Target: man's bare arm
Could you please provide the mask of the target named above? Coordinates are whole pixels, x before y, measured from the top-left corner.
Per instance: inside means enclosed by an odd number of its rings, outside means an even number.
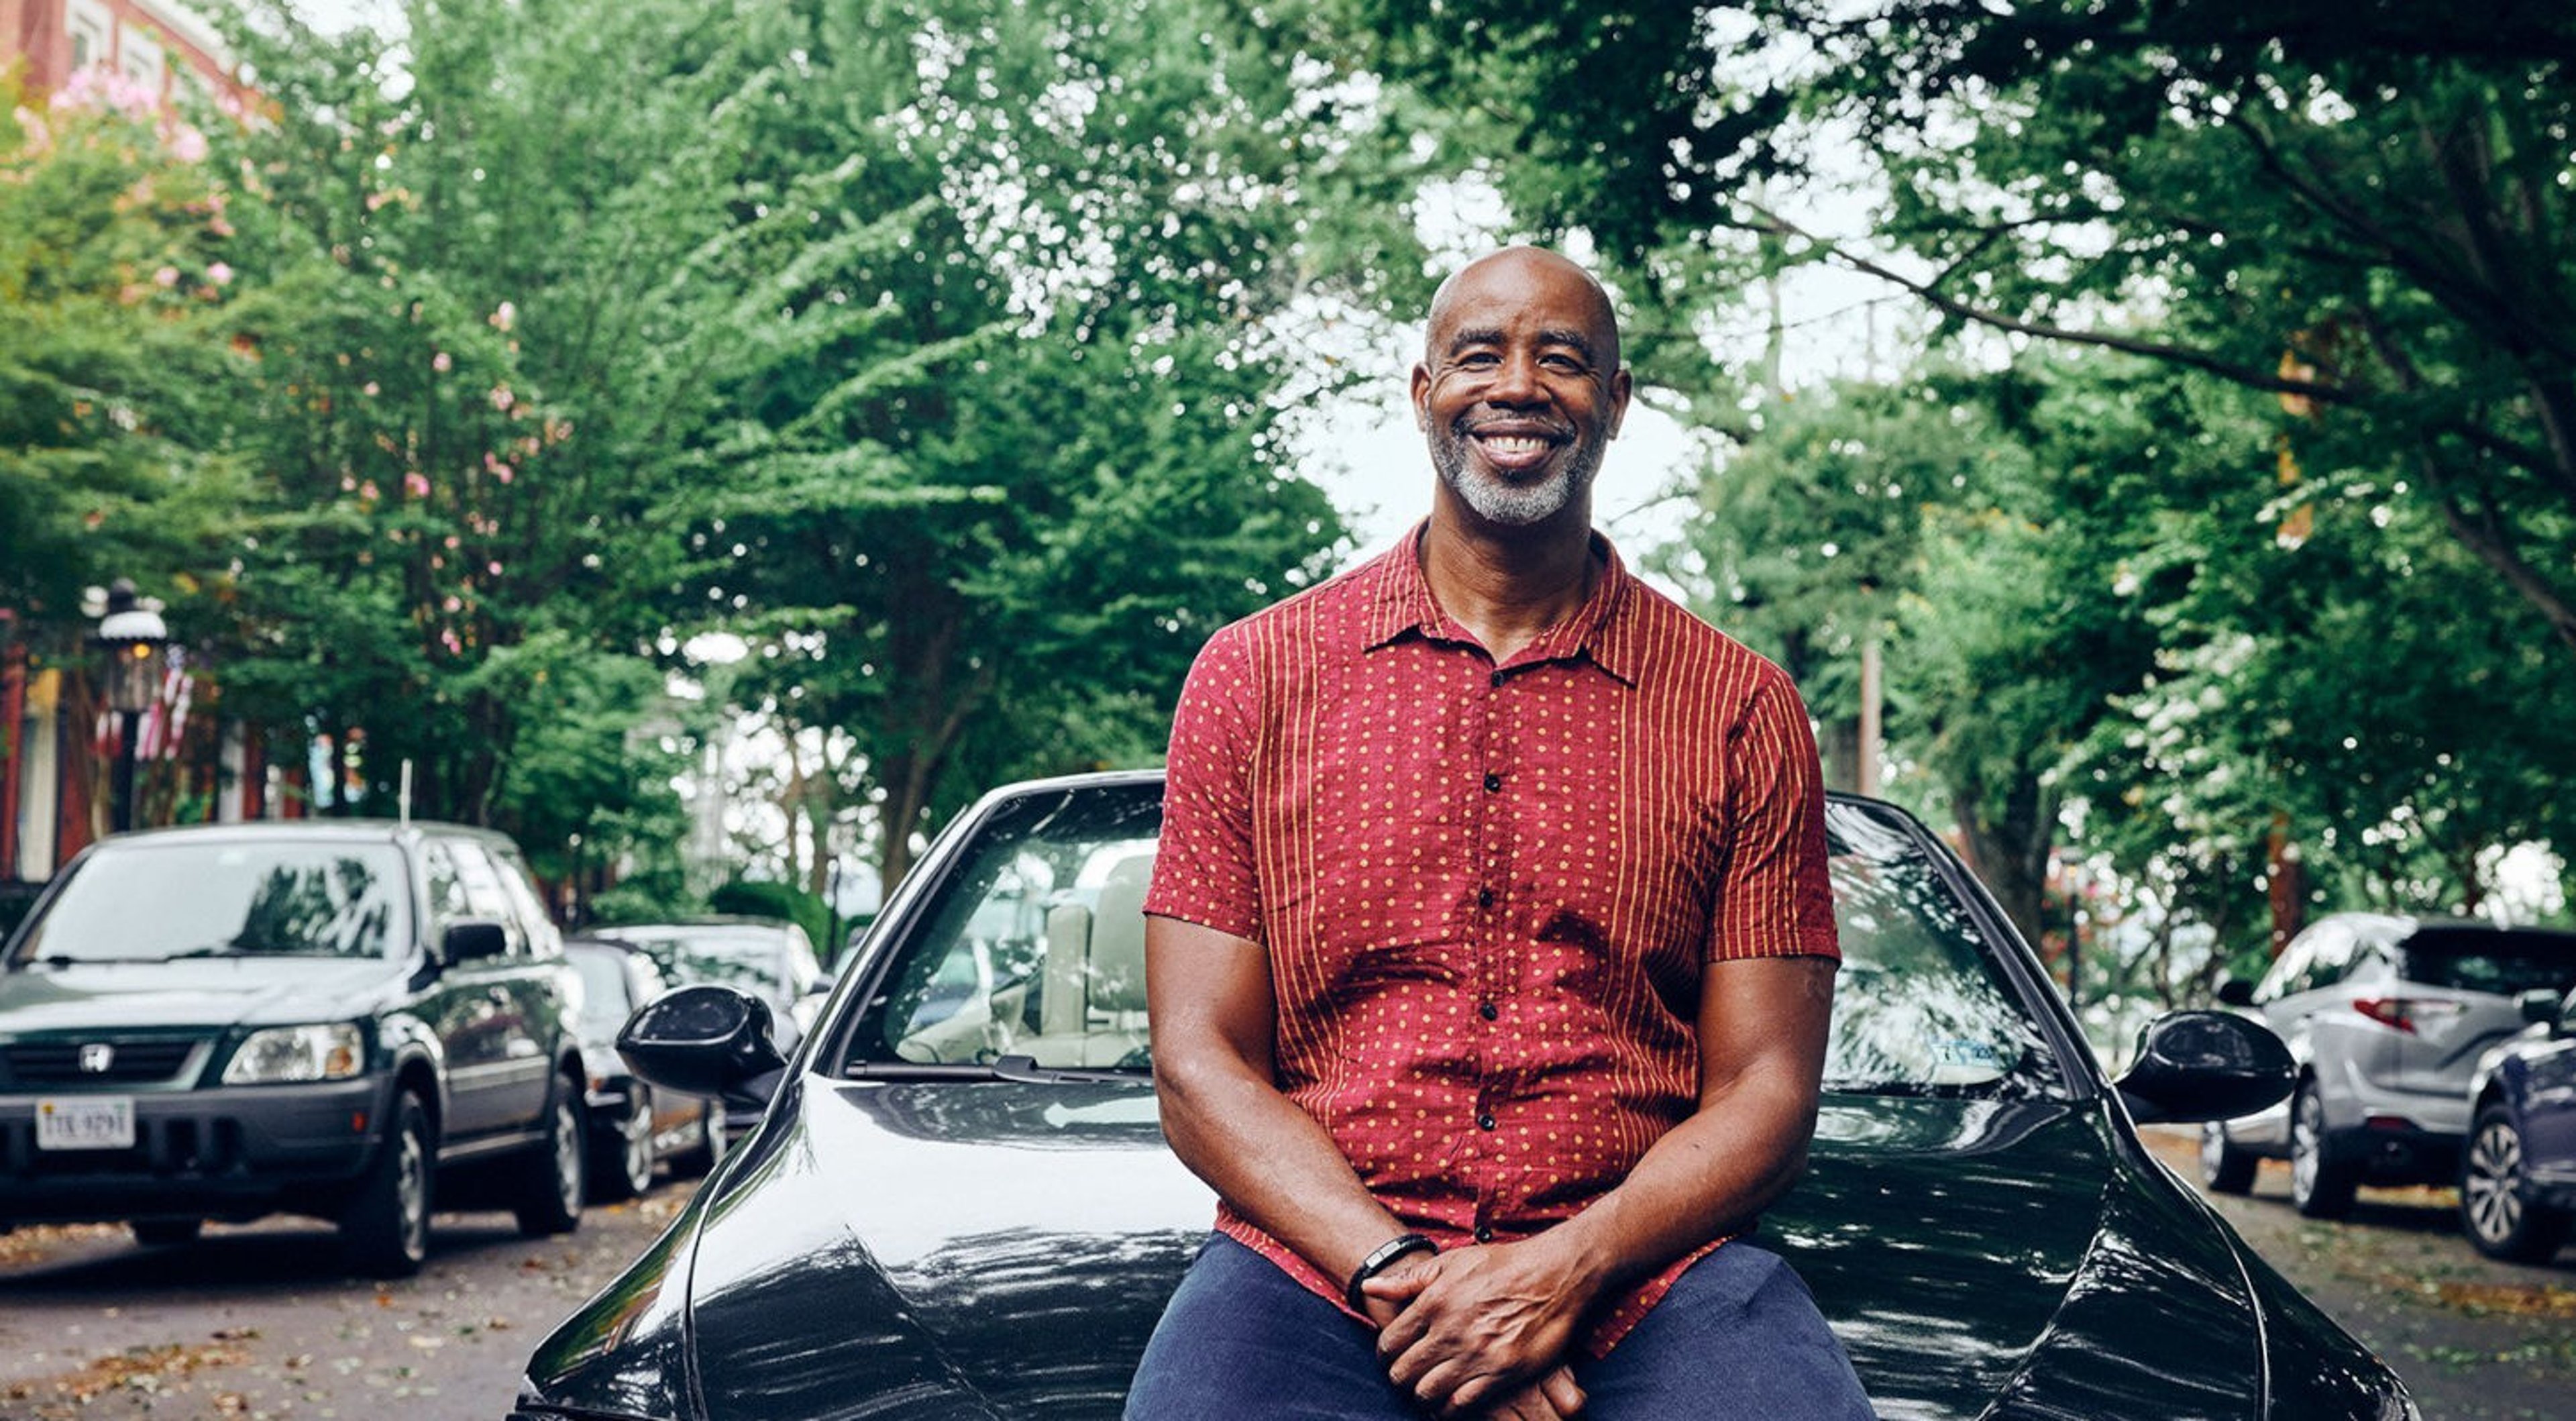
[[[1649,1149],[1627,1179],[1581,1214],[1526,1241],[1461,1250],[1408,1263],[1368,1286],[1373,1298],[1401,1304],[1403,1310],[1381,1330],[1380,1349],[1397,1383],[1447,1414],[1469,1414],[1562,1358],[1591,1303],[1716,1237],[1741,1230],[1801,1172],[1814,1123],[1831,1009],[1834,963],[1823,958],[1791,957],[1712,963],[1704,971],[1698,1017],[1701,1063],[1697,1110]]]
[[[1163,1129],[1177,1156],[1239,1212],[1331,1278],[1346,1278],[1371,1251],[1403,1231],[1403,1226],[1367,1192],[1328,1133],[1276,1087],[1273,1065],[1275,1006],[1266,953],[1257,943],[1184,921],[1150,915],[1146,921],[1147,975],[1155,1076]]]
[[[1278,1089],[1273,1072],[1275,1005],[1266,954],[1257,943],[1179,920],[1150,915],[1146,921],[1147,974],[1156,1084],[1164,1133],[1181,1160],[1248,1219],[1303,1257],[1328,1279],[1347,1278],[1375,1248],[1403,1231],[1403,1225],[1367,1192],[1328,1133]],[[1549,1421],[1581,1409],[1582,1394],[1563,1369],[1495,1392],[1489,1400],[1512,1407],[1507,1414]],[[1369,1315],[1382,1326],[1398,1314],[1396,1301],[1372,1301]]]

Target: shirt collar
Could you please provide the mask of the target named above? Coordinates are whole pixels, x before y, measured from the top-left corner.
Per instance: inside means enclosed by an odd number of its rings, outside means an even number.
[[[1514,664],[1585,658],[1624,684],[1636,684],[1636,634],[1628,608],[1634,581],[1610,540],[1595,530],[1589,535],[1592,554],[1603,563],[1600,579],[1582,607],[1513,658]],[[1413,632],[1431,640],[1466,641],[1468,634],[1439,608],[1421,568],[1421,548],[1429,526],[1426,518],[1377,561],[1374,588],[1367,611],[1365,650],[1374,651]]]

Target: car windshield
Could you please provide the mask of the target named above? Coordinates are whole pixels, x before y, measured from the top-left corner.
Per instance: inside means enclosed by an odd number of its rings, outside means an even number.
[[[2542,988],[2561,994],[2576,988],[2576,934],[2545,932],[2505,932],[2478,929],[2454,930],[2433,927],[2420,929],[2405,943],[2405,980],[2430,986],[2508,996]]]
[[[676,985],[714,984],[732,986],[757,995],[778,1009],[787,1005],[784,985],[787,951],[781,930],[755,924],[711,924],[707,925],[659,925],[599,930],[599,935],[629,944],[645,953],[668,981]]]
[[[963,849],[898,944],[858,1023],[847,1064],[858,1071],[993,1065],[1013,1060],[1041,1070],[1144,1070],[1150,1062],[1144,997],[1142,904],[1160,822],[1159,786],[1148,783],[1031,795],[1003,806]],[[1851,1092],[2020,1096],[2044,1093],[2061,1078],[2042,1031],[1997,961],[1995,952],[1912,831],[1886,812],[1838,802],[1828,810],[1831,865],[1845,956],[1826,1071],[1828,1089]]]
[[[270,956],[379,957],[412,938],[403,857],[396,845],[238,840],[193,841],[185,834],[103,845],[80,863],[21,941],[11,965],[155,962],[184,958]]]

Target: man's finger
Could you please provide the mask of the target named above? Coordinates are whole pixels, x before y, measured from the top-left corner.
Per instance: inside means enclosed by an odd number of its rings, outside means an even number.
[[[1540,1381],[1538,1389],[1559,1416],[1569,1418],[1579,1414],[1589,1399],[1567,1366],[1560,1365],[1549,1372]]]

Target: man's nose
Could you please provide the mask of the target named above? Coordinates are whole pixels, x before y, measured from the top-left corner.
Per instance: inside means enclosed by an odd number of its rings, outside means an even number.
[[[1501,358],[1485,391],[1486,401],[1497,404],[1524,405],[1542,402],[1547,397],[1544,384],[1540,381],[1537,361],[1527,354],[1512,353]]]

